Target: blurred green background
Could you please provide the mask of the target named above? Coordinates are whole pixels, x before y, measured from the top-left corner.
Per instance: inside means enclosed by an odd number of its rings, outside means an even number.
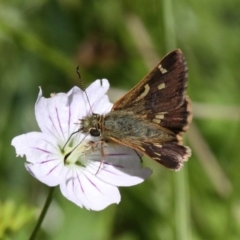
[[[34,106],[40,86],[43,88],[44,96],[48,97],[51,92],[66,92],[75,85],[80,85],[74,68],[79,65],[85,86],[98,78],[108,78],[113,88],[129,90],[168,52],[178,47],[184,52],[189,68],[189,85],[188,92],[193,102],[194,121],[186,137],[186,143],[193,149],[193,155],[180,172],[172,172],[146,158],[143,163],[153,169],[153,175],[142,184],[131,188],[121,188],[122,200],[119,205],[113,205],[100,212],[87,211],[76,206],[64,198],[58,188],[42,229],[37,239],[126,240],[160,240],[240,239],[240,112],[239,108],[240,98],[240,1],[179,0],[167,1],[160,0],[134,1],[91,0],[87,1],[71,0],[39,1],[25,0],[0,0],[0,169],[0,239],[28,239],[48,193],[48,188],[29,175],[24,166],[24,159],[15,157],[15,150],[10,144],[13,137],[20,134],[38,130],[34,114]]]

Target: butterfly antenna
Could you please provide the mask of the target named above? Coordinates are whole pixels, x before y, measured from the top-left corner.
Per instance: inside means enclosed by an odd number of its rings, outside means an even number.
[[[62,149],[63,152],[64,150],[64,149],[66,146],[68,142],[69,142],[73,135],[79,132],[79,128],[78,130],[72,133],[71,134],[64,145]]]
[[[93,114],[92,108],[90,104],[90,102],[87,94],[86,89],[83,83],[80,72],[79,66],[77,66],[76,71],[77,74],[80,82],[81,88],[85,93],[86,95],[87,101],[89,105],[90,109],[90,110]],[[67,144],[70,140],[74,134],[78,133],[80,131],[78,128],[78,130],[72,133],[67,140],[62,149],[63,151],[64,149],[65,148]],[[73,151],[69,152],[65,157],[66,159],[75,149],[74,147]]]
[[[92,108],[90,104],[89,98],[87,94],[86,89],[83,83],[80,72],[79,66],[77,66],[76,71],[77,74],[80,82],[80,85],[82,89],[85,93],[87,99],[91,112],[92,113],[93,113]]]

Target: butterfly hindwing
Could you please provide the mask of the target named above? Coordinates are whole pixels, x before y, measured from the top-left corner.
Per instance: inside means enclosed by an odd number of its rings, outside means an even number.
[[[123,140],[119,141],[119,140],[115,138],[111,138],[112,141],[119,143],[132,148],[141,153],[147,156],[166,167],[173,170],[179,170],[191,155],[191,150],[187,147],[180,144],[178,139],[174,139],[174,140],[167,142],[134,142]]]
[[[182,145],[179,145],[178,142],[172,141],[170,142],[166,142],[160,145],[161,144],[151,143],[143,143],[142,146],[146,150],[145,154],[154,160],[168,168],[175,170],[179,170],[183,165],[184,161],[185,161],[189,158],[191,154],[191,150],[187,147]]]

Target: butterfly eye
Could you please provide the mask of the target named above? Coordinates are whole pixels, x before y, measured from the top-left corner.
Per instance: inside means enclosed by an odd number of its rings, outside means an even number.
[[[90,131],[90,135],[95,137],[100,136],[100,131],[98,129],[94,128],[93,127]]]

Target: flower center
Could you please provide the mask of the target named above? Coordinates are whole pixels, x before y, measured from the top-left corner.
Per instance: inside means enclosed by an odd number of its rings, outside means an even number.
[[[65,148],[63,153],[64,157],[64,164],[66,165],[75,164],[82,167],[86,167],[86,163],[85,158],[87,154],[89,154],[90,149],[91,151],[91,146],[89,143],[83,142],[78,145],[75,146],[70,142]]]

